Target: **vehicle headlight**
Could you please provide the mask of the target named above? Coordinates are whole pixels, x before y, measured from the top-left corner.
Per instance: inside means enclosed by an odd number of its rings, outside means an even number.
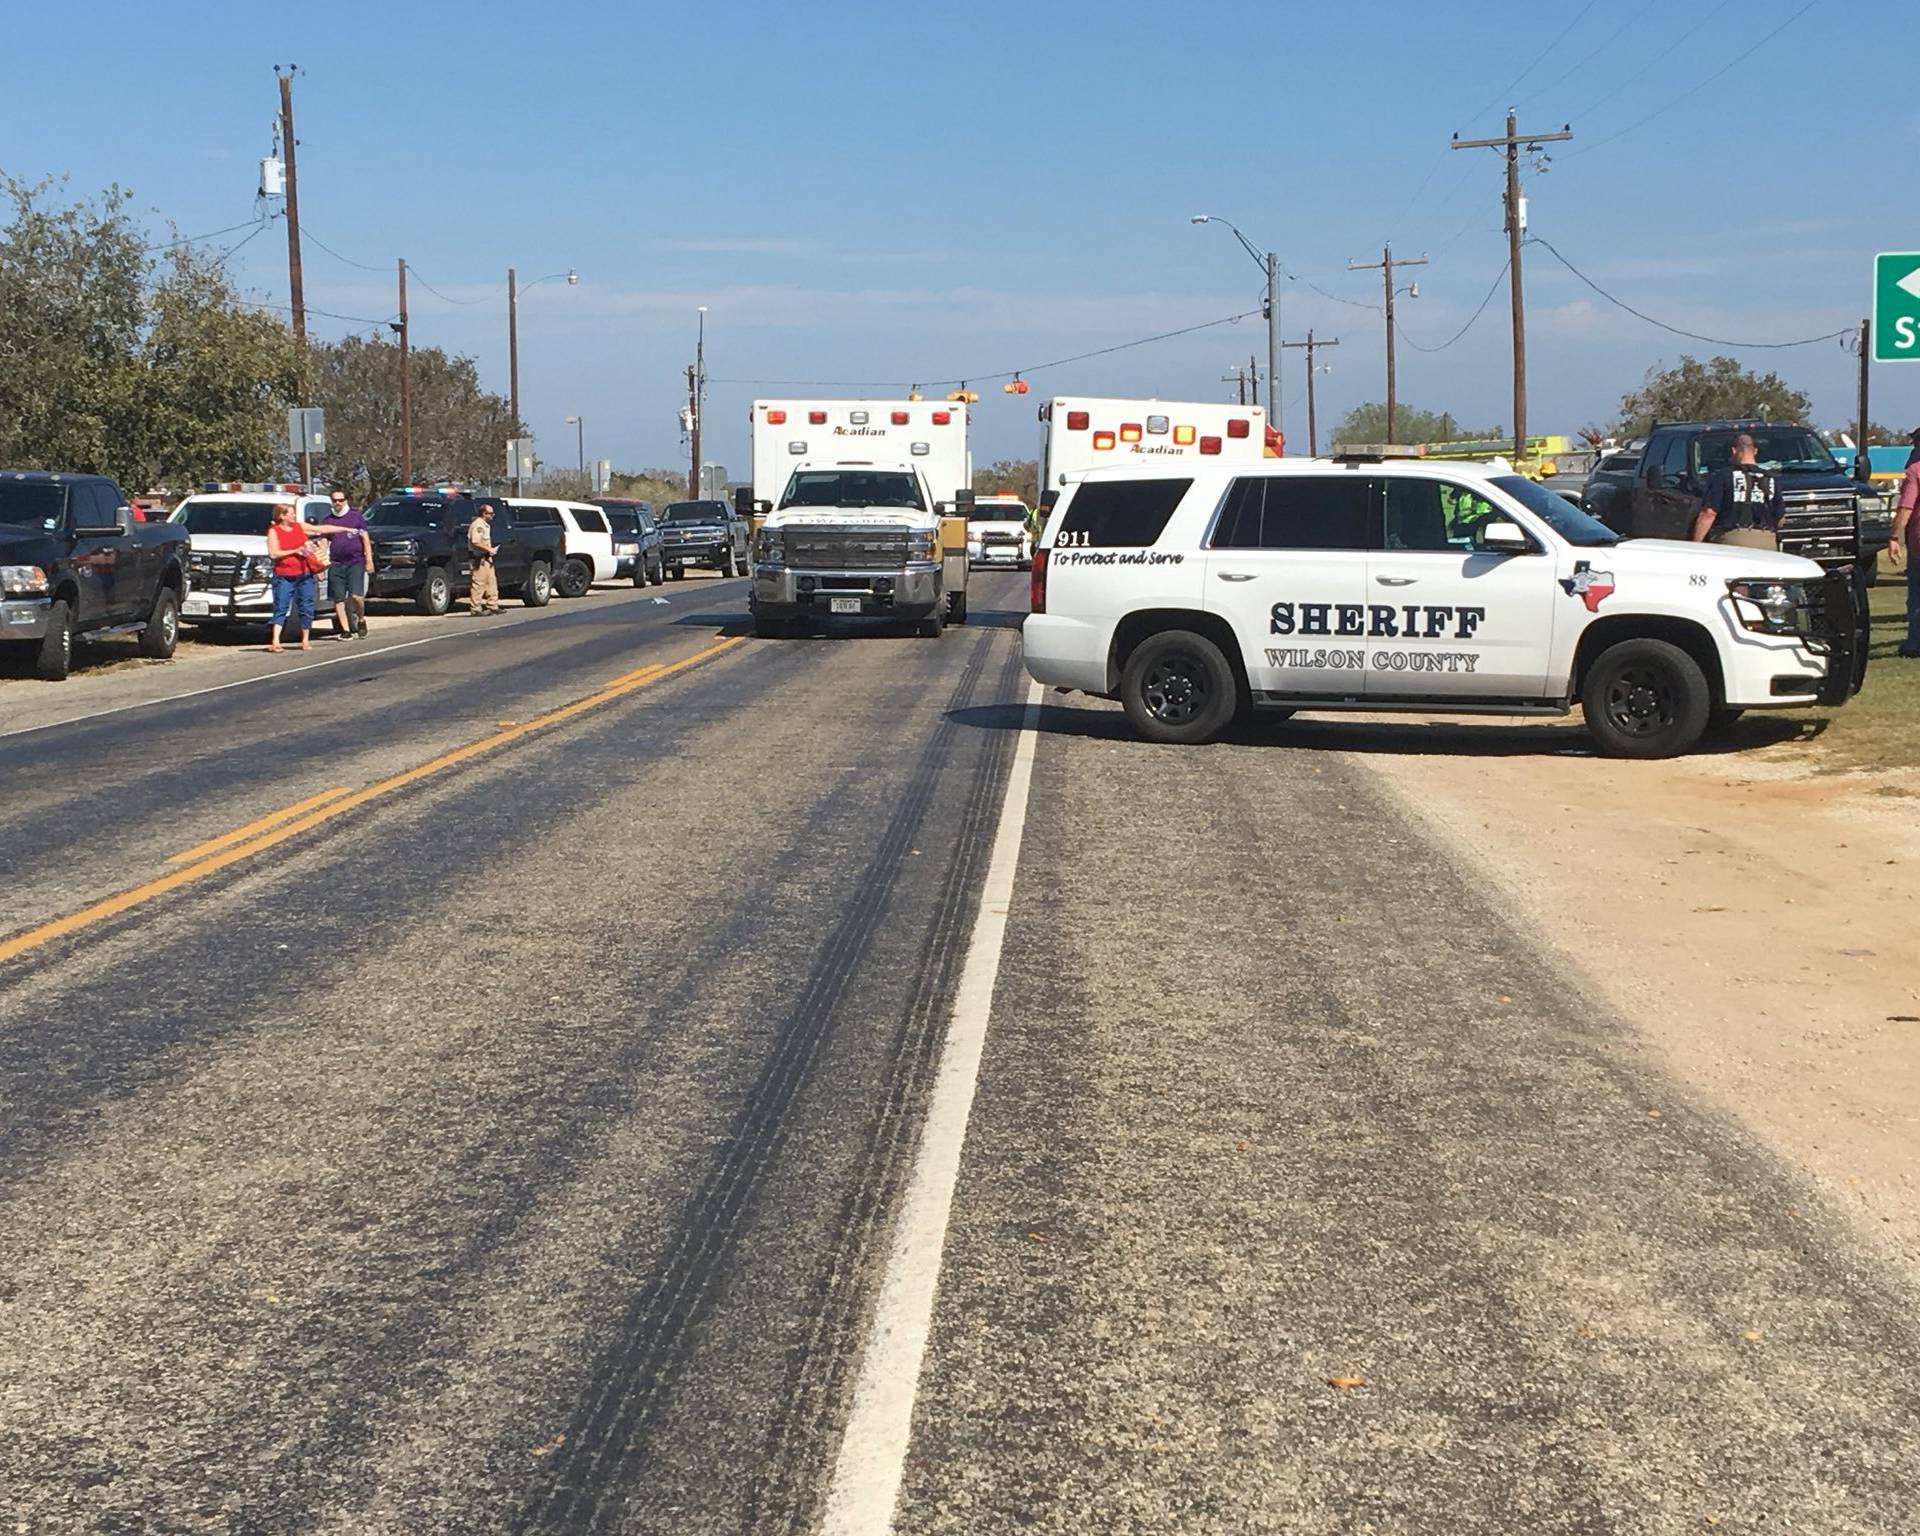
[[[11,596],[47,594],[50,586],[47,574],[42,567],[28,565],[0,566],[0,593]]]
[[[784,542],[781,532],[763,529],[757,537],[755,557],[758,562],[776,566],[784,564]]]
[[[253,582],[265,582],[270,578],[272,570],[272,561],[265,557],[255,557],[247,560],[244,564],[242,579]]]
[[[910,559],[923,562],[935,560],[938,553],[938,533],[933,531],[912,532],[909,539],[908,546]]]
[[[1804,589],[1798,584],[1764,580],[1735,580],[1728,583],[1736,615],[1744,627],[1754,630],[1776,633],[1794,633],[1800,629],[1799,620],[1805,601]]]

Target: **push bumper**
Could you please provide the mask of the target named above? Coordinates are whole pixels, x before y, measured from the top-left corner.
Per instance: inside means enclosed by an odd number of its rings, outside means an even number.
[[[927,564],[886,571],[794,571],[778,566],[756,565],[753,571],[752,604],[756,616],[772,620],[803,616],[858,615],[920,619],[933,613],[945,596],[940,565]]]
[[[728,546],[723,541],[709,544],[668,545],[663,548],[663,558],[667,568],[696,566],[720,569]]]
[[[223,622],[270,622],[273,608],[270,585],[264,584],[248,584],[232,589],[189,589],[182,603],[180,616],[184,621],[194,623]]]
[[[49,598],[31,597],[0,600],[0,639],[38,640],[46,634],[51,603]]]

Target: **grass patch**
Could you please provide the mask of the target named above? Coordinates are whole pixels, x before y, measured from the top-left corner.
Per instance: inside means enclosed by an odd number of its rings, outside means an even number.
[[[1902,658],[1896,654],[1905,637],[1905,572],[1889,573],[1883,564],[1880,584],[1869,593],[1873,624],[1866,681],[1860,694],[1831,716],[1828,726],[1817,739],[1819,748],[1836,760],[1832,766],[1859,769],[1920,768],[1920,659]]]

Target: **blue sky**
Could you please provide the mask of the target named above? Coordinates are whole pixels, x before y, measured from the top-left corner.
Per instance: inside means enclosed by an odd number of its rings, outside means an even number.
[[[1411,341],[1434,347],[1464,326],[1502,270],[1501,167],[1493,151],[1449,152],[1449,135],[1489,136],[1516,102],[1524,129],[1575,128],[1528,187],[1530,225],[1610,292],[1670,324],[1730,340],[1794,340],[1858,323],[1875,250],[1920,248],[1911,200],[1920,111],[1897,69],[1860,79],[1857,35],[1900,46],[1911,22],[1885,0],[1550,0],[1457,7],[1183,3],[742,5],[548,4],[100,5],[83,3],[14,14],[2,167],[18,176],[68,175],[75,192],[127,186],[155,229],[195,234],[247,221],[278,98],[271,66],[295,61],[303,222],[310,235],[370,272],[306,244],[309,306],[379,321],[394,310],[392,262],[403,255],[427,284],[410,294],[415,341],[472,354],[490,386],[506,391],[505,268],[529,278],[577,267],[582,283],[537,285],[521,303],[521,399],[547,458],[572,458],[571,412],[585,415],[588,452],[630,467],[682,461],[676,417],[699,304],[708,305],[709,457],[743,468],[749,400],[790,390],[732,380],[892,381],[975,376],[1062,357],[1254,308],[1262,276],[1226,229],[1188,223],[1201,210],[1230,218],[1288,265],[1283,328],[1341,340],[1319,385],[1322,424],[1384,386],[1378,274],[1348,274],[1348,259],[1429,255],[1400,323]],[[1851,420],[1855,362],[1833,341],[1780,351],[1725,348],[1665,334],[1610,306],[1535,246],[1526,253],[1533,431],[1605,422],[1651,363],[1727,350],[1810,391],[1823,425]],[[1054,392],[1225,398],[1224,371],[1265,347],[1258,318],[1032,375],[1033,395],[1009,398],[990,382],[976,411],[975,460],[1033,453],[1036,400]],[[1463,339],[1436,354],[1400,348],[1401,400],[1488,424],[1512,421],[1505,285]],[[285,230],[275,222],[230,259],[249,294],[286,302]],[[1901,429],[1920,422],[1920,367],[1876,367],[1874,416]],[[112,110],[75,110],[73,60],[114,85]],[[1283,379],[1290,440],[1305,446],[1300,353]],[[1717,81],[1709,78],[1780,26],[1784,30]],[[315,316],[316,333],[368,328]]]

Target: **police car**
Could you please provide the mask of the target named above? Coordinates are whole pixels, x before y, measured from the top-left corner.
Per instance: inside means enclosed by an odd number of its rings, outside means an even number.
[[[1621,539],[1575,506],[1497,462],[1474,465],[1355,455],[1335,459],[1139,466],[1087,472],[1066,486],[1036,552],[1023,658],[1039,683],[1120,700],[1139,733],[1161,743],[1203,743],[1250,711],[1340,710],[1563,714],[1578,702],[1597,745],[1606,755],[1653,758],[1686,752],[1709,726],[1746,710],[1840,704],[1859,687],[1865,642],[1850,583],[1804,558],[1731,546]]]

